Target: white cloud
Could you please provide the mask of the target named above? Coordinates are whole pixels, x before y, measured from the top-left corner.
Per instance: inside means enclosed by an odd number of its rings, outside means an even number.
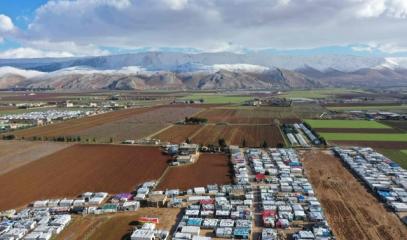
[[[28,41],[24,42],[24,45],[35,49],[41,49],[47,51],[54,52],[58,52],[62,50],[71,54],[71,55],[78,56],[95,56],[106,55],[110,53],[108,51],[99,49],[98,47],[92,44],[81,45],[75,44],[77,43],[70,41],[58,42],[54,42],[39,40],[41,41]]]
[[[0,58],[6,59],[13,58],[33,58],[64,57],[73,57],[74,55],[68,52],[64,51],[45,51],[37,49],[29,48],[21,47],[23,48],[17,48],[8,50],[1,52],[0,53]]]
[[[188,0],[164,0],[164,4],[165,4],[173,10],[181,10],[185,8],[188,3]]]
[[[388,17],[399,18],[407,18],[407,1],[405,0],[355,0],[361,3],[360,5],[356,5],[358,8],[357,14],[361,17],[368,17],[366,18],[374,17],[378,17],[384,15]]]
[[[45,52],[58,52],[63,51],[76,56],[91,55],[103,55],[109,53],[100,49],[100,46],[123,48],[158,48],[162,47],[179,48],[194,48],[210,51],[231,51],[238,52],[248,48],[266,48],[299,49],[335,45],[353,45],[359,43],[375,42],[381,46],[394,46],[380,48],[387,51],[407,48],[407,31],[401,31],[407,28],[407,0],[343,0],[339,1],[325,0],[204,0],[72,0],[68,1],[51,0],[36,10],[34,19],[26,31],[18,31],[16,37],[26,48],[39,49]]]
[[[5,15],[1,14],[0,15],[0,32],[8,32],[13,30],[14,29],[14,25],[11,19],[9,19],[11,18]]]

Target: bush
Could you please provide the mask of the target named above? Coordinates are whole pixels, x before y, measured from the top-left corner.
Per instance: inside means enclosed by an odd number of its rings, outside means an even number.
[[[3,137],[3,140],[14,140],[15,139],[15,135],[9,134],[11,135],[3,135],[2,139]]]

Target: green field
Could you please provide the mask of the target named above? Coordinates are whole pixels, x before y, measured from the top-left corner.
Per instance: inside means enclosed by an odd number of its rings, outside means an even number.
[[[316,120],[306,119],[308,120],[304,120],[313,128],[353,128],[358,129],[363,128],[370,129],[387,128],[391,128],[391,127],[380,123],[375,121],[361,120]]]
[[[363,133],[318,133],[328,141],[390,141],[407,142],[407,134],[395,134]]]
[[[365,91],[356,89],[356,90],[347,89],[341,88],[328,88],[324,89],[304,90],[289,91],[282,94],[281,97],[292,98],[309,98],[313,99],[318,98],[328,98],[335,95],[339,94],[343,94],[352,93],[350,94],[359,93],[365,93]]]
[[[225,95],[219,94],[213,94],[195,93],[197,94],[192,94],[181,98],[179,99],[190,100],[198,100],[202,99],[205,101],[202,103],[211,104],[240,104],[248,100],[252,99],[252,97],[248,96]]]
[[[383,154],[387,157],[389,158],[400,165],[402,168],[407,169],[407,150],[388,149],[378,149],[377,151]]]

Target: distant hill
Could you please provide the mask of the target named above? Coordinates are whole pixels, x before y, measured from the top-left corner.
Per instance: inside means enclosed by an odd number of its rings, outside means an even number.
[[[399,58],[365,57],[336,55],[332,56],[276,56],[262,51],[245,54],[223,53],[211,53],[191,54],[164,52],[153,52],[119,55],[77,58],[39,59],[0,59],[0,88],[24,87],[29,88],[43,88],[50,87],[58,89],[201,89],[262,89],[277,88],[281,89],[296,88],[311,88],[335,86],[365,86],[374,87],[397,86],[407,86],[407,59]]]

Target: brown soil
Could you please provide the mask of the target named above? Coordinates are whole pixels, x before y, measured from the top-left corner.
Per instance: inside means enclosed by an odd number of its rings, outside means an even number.
[[[126,192],[131,190],[139,184],[149,180],[154,180],[159,178],[167,167],[167,156],[163,155],[157,147],[144,147],[112,145],[75,145],[38,160],[25,165],[0,176],[0,210],[8,209],[22,206],[36,200],[52,198],[73,197],[87,191],[102,191],[112,193]]]
[[[272,124],[275,119],[281,119],[280,122],[284,122],[284,118],[285,119],[290,122],[294,119],[298,120],[295,115],[290,108],[269,108],[265,107],[263,108],[244,108],[240,109],[238,108],[234,109],[222,108],[216,108],[210,109],[199,114],[198,113],[198,117],[206,118],[211,123],[217,123],[222,122],[242,124]]]
[[[182,107],[170,106],[161,106],[157,107],[136,108],[117,111],[79,119],[71,120],[46,126],[27,129],[14,132],[13,134],[19,138],[23,137],[27,139],[36,136],[50,139],[51,138],[61,136],[81,136],[82,141],[88,140],[92,142],[94,138],[96,142],[101,143],[120,142],[129,139],[137,139],[148,136],[172,123],[183,119],[187,116],[192,115],[201,110],[200,108],[186,106]]]
[[[407,142],[403,142],[385,141],[329,141],[330,144],[342,146],[359,146],[375,148],[392,149],[407,149]]]
[[[193,142],[206,145],[211,144],[218,145],[218,140],[222,138],[229,144],[234,145],[242,145],[244,139],[246,142],[246,147],[259,147],[265,140],[270,147],[276,147],[280,143],[284,144],[284,140],[281,135],[279,128],[275,126],[267,125],[208,125],[194,137],[192,139]]]
[[[71,146],[71,144],[64,143],[42,142],[15,141],[0,141],[0,175],[10,171],[25,164],[43,157],[63,149],[67,147]]]
[[[337,133],[400,133],[400,131],[396,129],[388,128],[315,128],[313,129],[317,132]]]
[[[180,189],[184,190],[189,189],[193,187],[201,187],[206,186],[209,184],[228,184],[232,183],[232,179],[231,168],[229,162],[229,158],[224,154],[201,154],[201,155],[196,163],[190,165],[174,167],[171,167],[164,177],[161,183],[159,184],[158,189],[164,190],[167,189]]]
[[[404,132],[407,131],[407,122],[404,120],[398,120],[400,121],[394,120],[387,120],[385,121],[379,121],[382,123],[390,126]]]
[[[63,122],[45,126],[26,129],[13,132],[14,135],[19,138],[23,137],[27,138],[31,138],[34,136],[50,137],[57,136],[65,136],[74,135],[81,131],[108,123],[116,121],[130,117],[135,114],[139,114],[150,111],[154,110],[154,108],[131,108],[133,109],[128,109],[111,112],[106,113],[88,117],[65,121]]]
[[[153,137],[153,138],[157,138],[161,140],[161,141],[165,141],[173,143],[181,143],[185,141],[185,140],[196,132],[201,128],[204,126],[200,125],[174,125],[166,130]]]
[[[370,193],[366,189],[342,164],[338,158],[321,151],[309,151],[304,154],[304,163],[306,174],[310,180],[322,205],[328,221],[337,239],[342,240],[356,239],[361,240],[404,239],[407,235],[407,229],[397,217],[391,212],[387,211],[381,203]]]
[[[133,230],[137,223],[137,219],[141,217],[155,217],[159,218],[160,222],[157,226],[157,229],[167,230],[170,231],[176,223],[176,219],[179,217],[180,209],[173,208],[169,209],[165,208],[142,208],[135,212],[111,214],[99,216],[94,216],[76,217],[73,221],[61,234],[56,237],[56,240],[78,240],[82,239],[97,240],[101,239],[108,240],[128,239],[129,236]]]

